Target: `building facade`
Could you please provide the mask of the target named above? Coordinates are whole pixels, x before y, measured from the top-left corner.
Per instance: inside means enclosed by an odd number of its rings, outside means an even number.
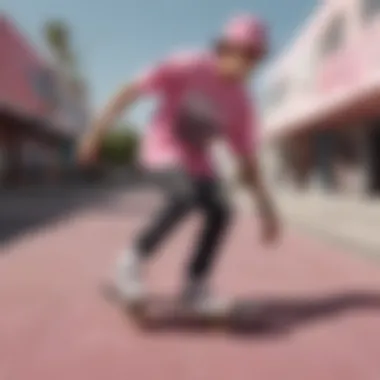
[[[316,177],[324,188],[345,190],[352,186],[361,191],[365,189],[374,192],[380,192],[380,148],[379,138],[380,109],[380,0],[329,0],[320,2],[301,28],[292,43],[269,68],[264,83],[265,100],[264,117],[264,138],[276,151],[278,166],[278,177],[289,176],[296,182],[303,186]]]
[[[81,134],[88,121],[89,115],[88,101],[86,91],[56,64],[42,55],[38,51],[18,29],[10,18],[0,15],[0,143],[2,179],[19,178],[21,172],[38,171],[43,175],[55,172],[64,160],[64,154]]]

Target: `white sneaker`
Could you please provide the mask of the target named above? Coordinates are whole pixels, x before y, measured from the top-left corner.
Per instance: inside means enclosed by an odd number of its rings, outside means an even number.
[[[196,312],[205,313],[203,314],[214,316],[219,316],[223,315],[227,312],[229,307],[229,303],[227,300],[213,297],[206,285],[202,282],[190,282],[186,287],[182,295],[182,301],[186,307],[188,307]]]
[[[115,285],[121,299],[130,303],[140,302],[144,297],[145,293],[142,278],[142,265],[140,257],[135,250],[129,249],[122,253],[117,262],[116,268]]]

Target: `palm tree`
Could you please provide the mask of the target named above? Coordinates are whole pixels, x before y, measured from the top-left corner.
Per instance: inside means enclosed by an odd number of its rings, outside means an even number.
[[[47,20],[44,26],[43,32],[46,43],[60,70],[66,73],[66,80],[71,81],[70,85],[74,95],[78,100],[80,102],[85,101],[87,93],[86,84],[78,70],[77,59],[74,53],[71,38],[71,32],[69,26],[64,21],[57,19]],[[72,154],[74,147],[74,142],[70,142],[62,145],[62,153],[63,161],[67,160],[71,161]]]
[[[49,20],[44,27],[44,31],[45,39],[49,48],[59,63],[63,65],[66,69],[73,70],[75,65],[75,58],[72,49],[70,37],[70,31],[68,26],[63,21],[59,20]]]
[[[47,45],[59,66],[63,69],[70,75],[74,91],[80,98],[85,96],[87,88],[85,81],[79,71],[76,54],[74,54],[72,45],[70,28],[64,21],[57,19],[47,20],[44,26],[44,34]]]

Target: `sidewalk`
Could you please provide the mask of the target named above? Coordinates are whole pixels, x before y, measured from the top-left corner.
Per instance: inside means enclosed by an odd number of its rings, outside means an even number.
[[[379,230],[380,222],[380,200],[373,200],[356,196],[332,195],[321,193],[316,191],[300,192],[288,190],[276,191],[277,200],[285,220],[291,223],[315,233],[323,237],[328,238],[340,243],[353,250],[376,255],[380,258],[380,234]]]
[[[235,306],[222,332],[191,319],[173,324],[172,314],[164,314],[148,329],[139,329],[133,321],[106,301],[101,292],[102,285],[108,280],[121,248],[134,238],[137,228],[147,221],[160,194],[136,190],[112,193],[111,201],[102,206],[76,209],[71,217],[21,236],[0,248],[0,379],[31,380],[124,380],[128,379],[143,380],[157,379],[174,380],[248,380],[376,380],[380,371],[380,267],[331,245],[322,244],[296,231],[288,231],[280,247],[264,248],[256,237],[253,218],[237,217],[233,232],[227,241],[212,280],[218,294],[234,301]],[[147,272],[149,286],[153,293],[165,297],[176,297],[182,285],[184,267],[189,259],[188,242],[192,241],[199,226],[195,217],[187,221],[165,244]]]

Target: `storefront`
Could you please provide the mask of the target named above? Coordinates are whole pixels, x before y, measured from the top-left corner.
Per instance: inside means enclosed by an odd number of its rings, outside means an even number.
[[[72,146],[84,127],[87,111],[76,98],[69,81],[59,70],[39,54],[9,19],[1,15],[0,20],[0,147],[2,154],[2,162],[1,181],[9,183],[20,183],[27,179],[34,180],[48,179],[55,170],[63,164],[64,158],[63,153],[68,146]],[[66,105],[70,102],[75,105],[75,109]]]
[[[265,125],[265,133],[267,141],[276,141],[279,156],[286,157],[288,180],[302,187],[317,186],[329,191],[363,192],[380,195],[380,22],[380,0],[350,0],[344,1],[332,0],[321,3],[286,54],[278,59],[269,71],[267,88],[275,90],[279,78],[287,83],[285,90],[283,85],[280,99],[271,107],[266,110]],[[308,70],[300,70],[300,64],[308,67]]]

